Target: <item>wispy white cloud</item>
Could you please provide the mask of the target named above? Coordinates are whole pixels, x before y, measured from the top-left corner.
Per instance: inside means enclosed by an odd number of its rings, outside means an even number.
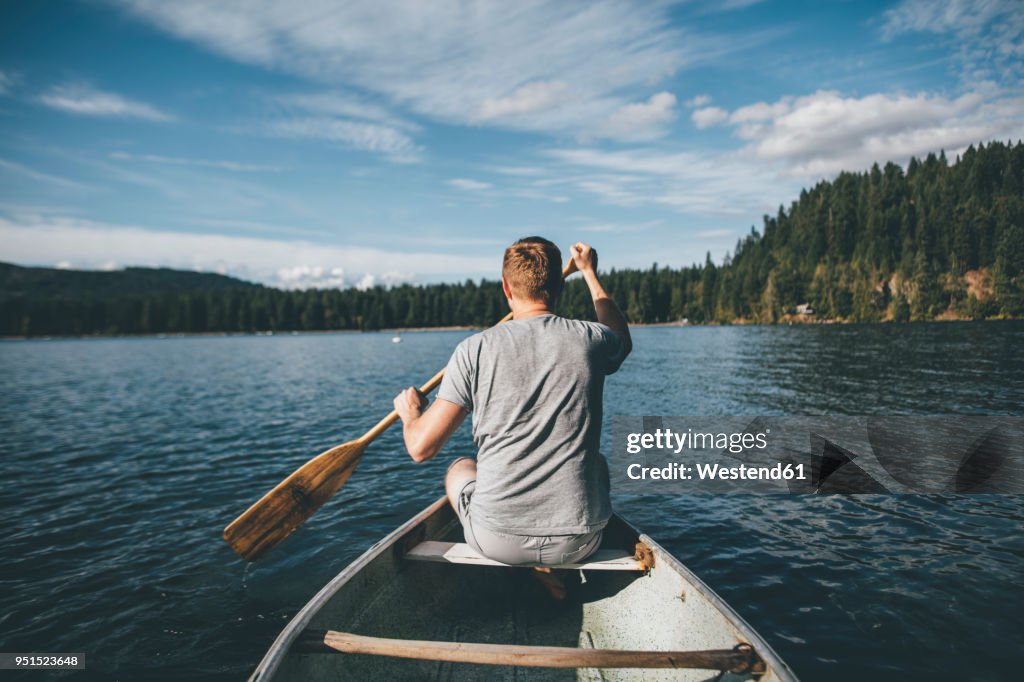
[[[288,226],[296,224],[321,224],[323,216],[309,199],[298,195],[289,189],[249,173],[194,173],[187,165],[184,172],[177,172],[174,164],[132,164],[58,148],[53,156],[82,169],[87,176],[105,191],[116,194],[130,193],[133,199],[143,197],[155,207],[146,215],[147,223],[151,214],[167,220],[171,216],[191,223],[205,219],[244,219],[269,220],[268,215],[287,221],[278,224],[282,233],[294,233]]]
[[[108,155],[110,159],[128,161],[139,161],[166,165],[189,166],[227,170],[235,172],[278,172],[285,170],[280,166],[265,164],[254,164],[223,160],[196,159],[180,157],[173,157],[150,154],[133,154],[125,152],[113,152]]]
[[[704,155],[693,152],[660,150],[646,147],[611,151],[591,147],[551,149],[546,152],[547,156],[565,165],[569,171],[555,176],[549,182],[569,185],[578,190],[596,196],[605,203],[628,207],[667,207],[678,211],[717,216],[755,215],[777,203],[780,186],[791,192],[793,181],[779,183],[772,173],[744,158],[732,154]]]
[[[386,107],[350,93],[342,91],[323,91],[308,93],[295,93],[276,96],[272,99],[287,112],[297,111],[311,113],[316,115],[338,117],[368,121],[412,132],[419,130],[420,126],[415,123],[397,115]]]
[[[948,47],[959,65],[964,83],[991,80],[1006,83],[1019,81],[1024,75],[1024,14],[1020,0],[904,0],[884,13],[881,24],[881,34],[884,40],[892,40],[907,33],[920,32],[933,34],[948,40]]]
[[[9,216],[35,216],[44,214],[47,215],[63,215],[70,216],[79,214],[82,210],[77,207],[66,205],[43,204],[5,201],[0,201],[0,212]]]
[[[413,163],[420,159],[422,148],[409,136],[393,127],[362,121],[321,117],[301,117],[278,120],[269,124],[263,129],[266,133],[275,136],[297,139],[316,139],[330,141],[352,149],[381,153],[398,162]]]
[[[487,195],[489,199],[502,198],[524,199],[559,204],[569,203],[570,198],[562,193],[548,191],[553,184],[560,184],[551,180],[551,168],[543,165],[484,165],[482,170],[508,177],[496,187],[493,183],[468,178],[457,178],[447,181],[450,185],[466,190],[488,190]]]
[[[638,188],[639,178],[621,175],[596,174],[575,178],[572,182],[574,188],[583,192],[595,195],[607,203],[631,207],[640,206],[650,201],[651,197],[644,192],[644,188]]]
[[[547,169],[543,167],[534,165],[527,166],[519,165],[500,165],[496,166],[490,166],[491,171],[505,175],[522,177],[539,176],[547,174]]]
[[[366,290],[378,286],[383,286],[388,287],[412,282],[417,279],[412,273],[404,272],[387,272],[382,274],[374,274],[368,273],[364,275],[354,283],[354,287],[359,290]]]
[[[325,236],[324,232],[300,227],[290,224],[278,224],[262,221],[231,218],[198,218],[190,221],[192,224],[205,227],[211,227],[222,232],[238,232],[244,234],[272,234],[279,235],[286,232],[290,238],[300,237],[321,238]]]
[[[92,190],[96,187],[56,175],[42,172],[21,164],[7,160],[0,159],[0,170],[6,171],[10,173],[14,173],[38,182],[54,186],[61,189],[84,190]]]
[[[175,117],[147,103],[132,100],[116,93],[100,91],[83,84],[66,84],[53,87],[38,96],[38,101],[48,107],[74,114],[98,117],[135,118],[160,122],[172,121]]]
[[[577,228],[580,232],[598,233],[620,233],[639,232],[649,230],[663,223],[664,222],[659,219],[637,223],[605,222],[586,223]]]
[[[453,271],[477,277],[492,273],[495,267],[493,259],[406,250],[389,251],[384,249],[217,234],[201,234],[151,230],[136,226],[112,224],[59,215],[0,217],[0,259],[27,264],[54,265],[61,263],[78,268],[94,268],[110,263],[146,266],[162,266],[220,272],[273,285],[296,287],[334,285],[357,285],[369,275],[376,282],[393,282],[397,276],[418,281],[450,276]]]
[[[728,112],[721,108],[712,106],[698,109],[693,112],[691,116],[692,120],[698,129],[704,129],[716,125],[725,121],[729,118]]]
[[[513,197],[539,201],[543,201],[558,204],[564,204],[570,202],[570,198],[561,194],[554,194],[536,191],[529,188],[520,188],[508,191],[508,195]]]
[[[746,123],[756,121],[761,121],[785,115],[790,109],[794,98],[790,96],[784,96],[774,103],[759,102],[741,107],[735,110],[729,117],[732,123],[737,124]]]
[[[782,163],[790,174],[805,178],[825,176],[844,170],[862,170],[876,162],[894,161],[905,164],[911,156],[920,156],[943,149],[949,152],[958,152],[970,144],[995,139],[1024,137],[1024,96],[1006,96],[997,90],[983,88],[952,98],[934,94],[873,94],[860,97],[845,97],[835,91],[820,91],[803,97],[783,98],[773,103],[761,102],[738,109],[728,116],[737,137],[748,142],[746,149],[752,156],[765,161]]]
[[[300,139],[321,139],[339,144],[346,148],[382,154],[397,162],[412,163],[420,160],[423,149],[412,137],[419,130],[420,126],[391,112],[385,107],[345,91],[324,91],[320,92],[280,95],[269,98],[272,112],[270,120],[255,126],[256,132],[273,136]]]
[[[675,107],[677,100],[675,96],[668,92],[660,92],[653,95],[645,102],[627,104],[614,111],[597,131],[598,135],[625,141],[639,141],[650,140],[662,137],[668,133],[668,126],[676,117]]]
[[[802,97],[785,97],[773,102],[756,102],[730,112],[716,106],[696,110],[693,115],[698,126],[727,125],[741,145],[734,149],[716,152],[674,151],[666,146],[611,150],[589,147],[551,149],[545,155],[565,165],[569,171],[537,180],[548,185],[564,185],[596,196],[606,203],[628,207],[666,207],[693,214],[712,216],[758,215],[794,195],[802,187],[843,170],[864,171],[873,163],[890,161],[905,164],[911,156],[921,157],[943,149],[952,156],[972,144],[993,139],[1021,139],[1024,135],[1024,97],[984,83],[975,90],[954,98],[936,94],[879,93],[852,98],[833,91],[821,91]]]
[[[685,102],[685,106],[689,108],[697,108],[706,106],[713,100],[708,94],[701,94],[693,97]]]
[[[733,237],[737,234],[736,230],[718,228],[716,229],[710,229],[700,230],[695,233],[695,236],[706,239],[716,239],[726,237]]]
[[[598,147],[564,147],[546,152],[548,157],[564,165],[568,171],[536,180],[548,186],[568,186],[599,198],[604,203],[627,207],[664,206],[690,214],[724,216],[759,215],[798,193],[800,187],[843,170],[864,171],[873,163],[906,163],[911,156],[921,157],[942,150],[953,156],[971,144],[991,139],[1024,138],[1024,98],[988,85],[954,98],[935,94],[876,93],[856,98],[831,91],[748,104],[730,113],[718,107],[694,111],[694,122],[701,125],[726,124],[741,145],[723,152],[671,151],[665,147],[640,146],[611,152]]]
[[[459,189],[470,191],[478,191],[488,189],[492,187],[491,183],[465,178],[453,178],[448,181],[448,184]]]
[[[14,76],[8,72],[0,70],[0,95],[6,95],[11,89],[14,83]]]
[[[332,267],[299,265],[280,269],[277,273],[277,282],[280,287],[287,289],[332,288],[344,288],[352,285],[352,282],[346,281],[344,268],[338,267]]]
[[[721,11],[731,11],[741,9],[758,4],[759,4],[765,0],[722,0],[721,2],[713,3],[716,10]]]
[[[507,96],[484,99],[477,112],[476,119],[480,121],[527,115],[555,107],[568,99],[568,87],[566,83],[558,81],[529,83],[517,88]]]
[[[547,155],[558,160],[572,165],[622,173],[637,174],[674,174],[699,161],[699,157],[692,153],[683,152],[669,153],[642,148],[618,151],[605,151],[593,148],[563,148],[548,150]]]
[[[886,11],[883,16],[882,35],[887,39],[891,39],[905,32],[918,31],[937,33],[961,32],[971,34],[982,33],[994,20],[1019,19],[1020,5],[1016,0],[904,0],[895,7]]]
[[[651,97],[651,87],[683,67],[711,59],[737,47],[736,43],[672,27],[669,8],[666,4],[605,0],[579,5],[550,0],[529,0],[517,4],[488,0],[467,7],[461,3],[408,0],[385,4],[308,2],[299,10],[287,0],[181,0],[172,4],[155,0],[116,0],[132,14],[168,32],[245,63],[256,64],[372,94],[394,108],[446,122],[495,125],[531,130],[586,133],[601,127],[613,113],[639,98]]]

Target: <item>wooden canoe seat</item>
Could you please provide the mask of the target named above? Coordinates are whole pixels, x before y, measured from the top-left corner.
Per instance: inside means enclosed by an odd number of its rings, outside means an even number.
[[[405,554],[407,559],[421,561],[489,566],[507,566],[509,565],[484,557],[465,543],[458,543],[435,541],[423,541]],[[599,549],[583,562],[558,565],[551,568],[594,570],[627,571],[644,572],[648,567],[644,562],[624,551],[607,549]]]

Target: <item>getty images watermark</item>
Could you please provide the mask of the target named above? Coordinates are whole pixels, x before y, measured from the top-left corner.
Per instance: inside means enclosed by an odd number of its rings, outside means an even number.
[[[1024,417],[947,415],[923,417],[668,417],[613,417],[611,475],[616,490],[642,494],[739,492],[744,493],[806,493],[831,494],[911,493],[1024,494]]]

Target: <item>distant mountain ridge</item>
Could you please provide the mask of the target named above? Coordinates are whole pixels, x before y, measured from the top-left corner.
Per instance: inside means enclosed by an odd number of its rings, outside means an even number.
[[[70,300],[101,299],[130,295],[146,295],[185,292],[197,292],[261,288],[261,285],[224,275],[213,273],[188,271],[165,268],[130,267],[119,270],[101,271],[22,266],[0,262],[0,300],[21,297]]]

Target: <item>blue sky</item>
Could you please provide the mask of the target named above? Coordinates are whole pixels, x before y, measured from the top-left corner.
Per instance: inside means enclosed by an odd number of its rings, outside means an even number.
[[[676,266],[723,256],[754,224],[821,178],[944,149],[951,157],[973,142],[1024,138],[1024,11],[1018,0],[855,2],[756,0],[700,2],[371,2],[187,0],[118,0],[82,2],[36,1],[0,7],[0,261],[87,269],[155,265],[218,271],[281,286],[356,286],[497,276],[502,248],[520,235],[544,234],[564,247],[580,239],[595,244],[606,267]]]

